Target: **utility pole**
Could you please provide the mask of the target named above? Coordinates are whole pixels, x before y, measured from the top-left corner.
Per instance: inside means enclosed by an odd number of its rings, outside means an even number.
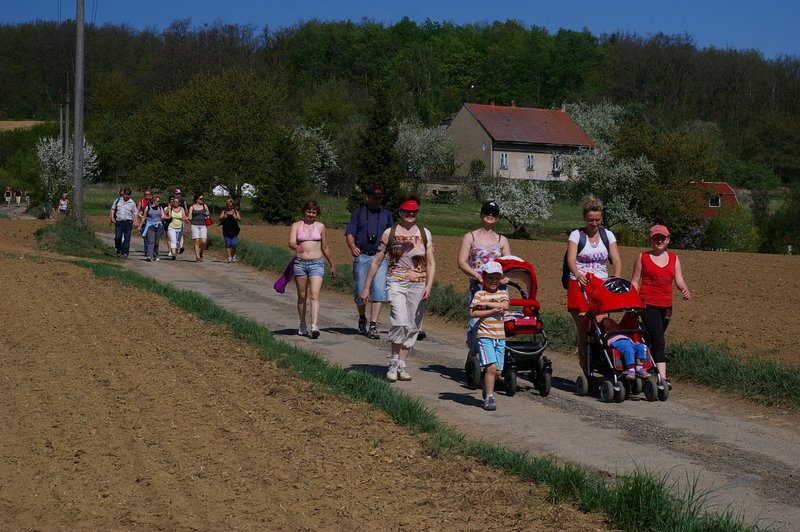
[[[83,188],[84,166],[83,154],[84,142],[84,111],[83,107],[84,101],[84,0],[77,0],[76,15],[76,46],[75,79],[75,103],[74,118],[75,126],[73,143],[74,155],[73,187],[74,193],[73,201],[75,221],[79,224],[83,224]]]

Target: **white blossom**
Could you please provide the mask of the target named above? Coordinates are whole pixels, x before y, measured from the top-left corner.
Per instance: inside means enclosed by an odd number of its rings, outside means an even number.
[[[455,154],[455,146],[447,136],[444,129],[436,127],[424,127],[418,119],[408,118],[398,123],[398,137],[395,143],[394,148],[399,160],[414,183],[414,188],[420,190],[430,177],[438,172],[446,173],[446,169],[452,166]]]
[[[513,225],[516,234],[527,234],[527,228],[540,219],[548,219],[551,215],[551,210],[554,199],[553,194],[539,182],[529,179],[500,178],[491,184],[481,184],[480,191],[482,201],[494,200],[500,206],[500,216]]]
[[[56,197],[71,189],[73,184],[73,159],[74,153],[72,141],[68,138],[65,145],[62,138],[50,137],[42,137],[36,145],[36,150],[40,171],[41,186],[45,197]],[[83,155],[84,163],[84,182],[88,182],[100,174],[98,159],[92,146],[84,141]]]
[[[303,162],[313,185],[323,192],[327,184],[328,176],[338,168],[338,160],[333,143],[323,132],[322,126],[314,127],[300,126],[294,129],[292,136],[297,143]]]

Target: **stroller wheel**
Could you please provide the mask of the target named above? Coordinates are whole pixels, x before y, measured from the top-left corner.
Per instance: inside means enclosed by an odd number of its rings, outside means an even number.
[[[614,402],[619,403],[625,402],[626,394],[626,388],[624,383],[620,382],[619,385],[619,391],[615,391],[613,396]]]
[[[472,354],[468,354],[465,366],[466,382],[468,389],[476,389],[480,386],[481,374],[481,370],[476,356]]]
[[[639,376],[631,384],[630,396],[641,394],[643,390],[644,384],[643,380]]]
[[[550,393],[551,385],[551,374],[548,372],[544,372],[546,373],[541,374],[536,384],[537,389],[542,397],[546,397]]]
[[[576,378],[575,385],[575,390],[577,395],[582,396],[586,396],[589,391],[589,381],[587,376],[581,374]]]
[[[613,385],[611,381],[607,379],[603,379],[600,384],[600,399],[605,403],[609,403],[613,400],[615,395]]]
[[[658,389],[658,382],[656,376],[652,375],[651,377],[643,382],[643,390],[647,401],[651,402],[655,401],[658,397],[659,390]]]
[[[669,396],[669,386],[666,381],[662,380],[657,383],[659,384],[658,389],[657,397],[659,401],[666,401]]]
[[[515,371],[511,371],[507,376],[505,381],[506,395],[510,397],[515,395],[518,389],[517,382],[517,374]]]

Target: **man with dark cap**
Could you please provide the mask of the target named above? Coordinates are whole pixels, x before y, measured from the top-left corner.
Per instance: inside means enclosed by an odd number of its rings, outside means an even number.
[[[380,243],[380,238],[384,231],[393,226],[393,219],[390,212],[382,206],[383,190],[380,185],[374,184],[366,190],[367,202],[353,211],[345,232],[347,244],[353,256],[353,279],[354,299],[359,313],[358,328],[359,333],[371,339],[378,339],[377,322],[382,302],[387,302],[386,280],[387,270],[387,263],[385,259],[371,283],[369,327],[367,329],[366,305],[360,294],[363,289],[368,270]]]

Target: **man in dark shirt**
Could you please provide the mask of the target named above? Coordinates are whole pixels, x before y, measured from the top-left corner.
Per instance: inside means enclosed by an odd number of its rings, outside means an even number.
[[[382,302],[387,301],[386,280],[388,266],[385,258],[371,284],[370,303],[371,301],[369,328],[367,328],[366,307],[364,300],[360,297],[370,265],[378,249],[382,234],[394,224],[391,213],[381,205],[383,189],[377,184],[369,187],[366,192],[367,202],[353,211],[345,232],[347,244],[353,256],[354,298],[359,313],[358,326],[359,333],[371,339],[378,339],[377,322]]]

